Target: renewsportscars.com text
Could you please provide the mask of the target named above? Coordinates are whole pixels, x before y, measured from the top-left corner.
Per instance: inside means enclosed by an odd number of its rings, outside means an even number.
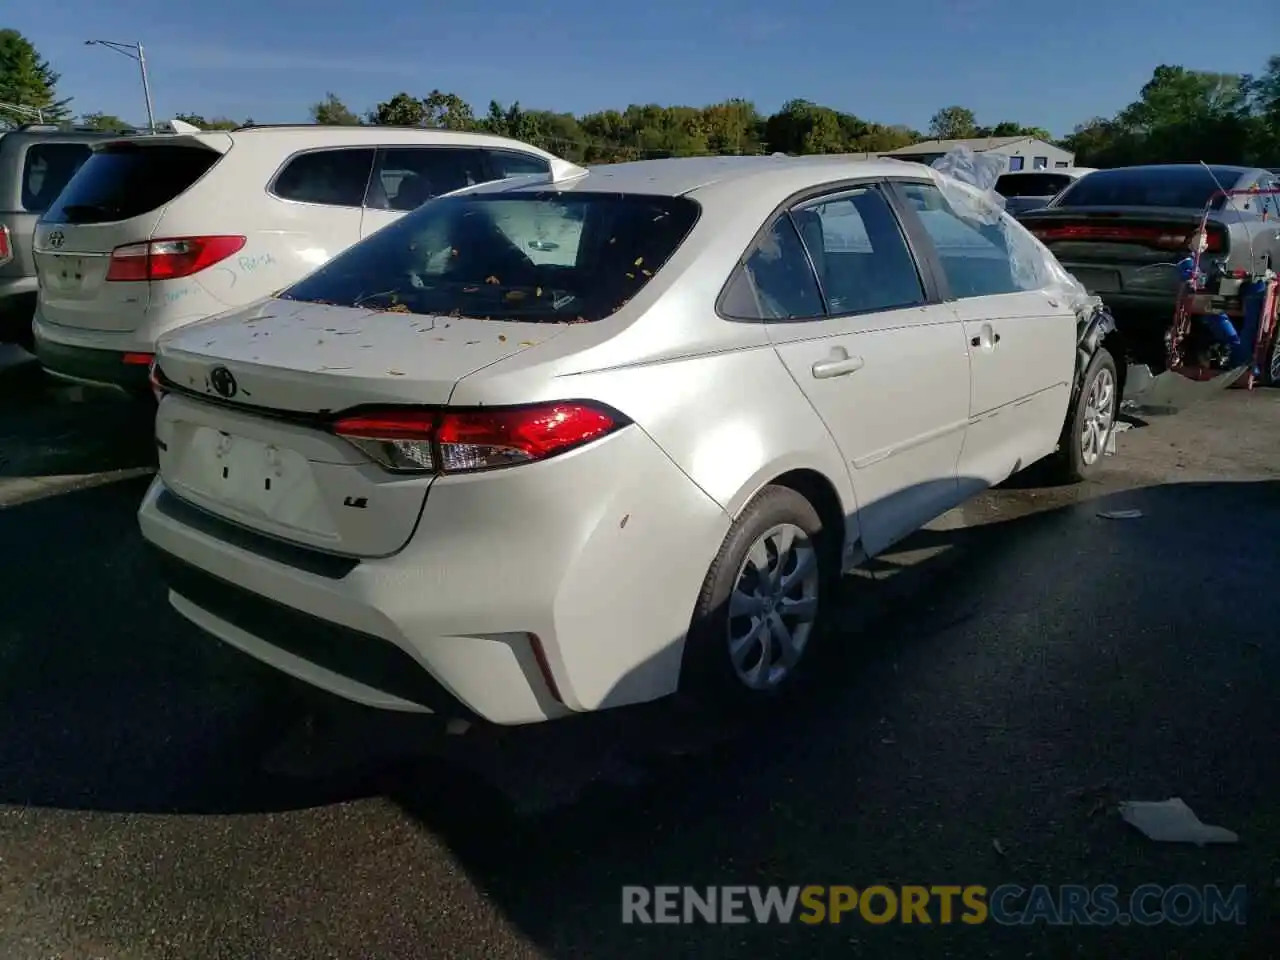
[[[1124,895],[1115,885],[1005,885],[990,888],[978,885],[830,886],[732,886],[710,887],[668,886],[627,886],[622,888],[622,923],[660,924],[725,923],[787,924],[795,922],[814,925],[853,922],[876,924],[981,924],[1062,926],[1244,924],[1247,890],[1242,884],[1232,887],[1143,884]]]

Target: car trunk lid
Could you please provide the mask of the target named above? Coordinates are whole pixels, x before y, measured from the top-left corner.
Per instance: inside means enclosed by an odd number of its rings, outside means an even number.
[[[1201,226],[1202,212],[1183,208],[1142,207],[1051,207],[1021,214],[1018,220],[1053,252],[1062,264],[1093,293],[1116,293],[1132,289],[1148,292],[1159,290],[1172,294],[1180,283],[1175,263],[1191,255],[1193,238]],[[1205,227],[1208,244],[1204,257],[1223,257],[1229,252],[1229,234],[1221,220],[1211,215]]]
[[[274,300],[244,311],[181,329],[161,339],[157,355],[157,379],[173,388],[160,407],[157,422],[161,476],[175,493],[214,515],[279,538],[350,556],[383,556],[401,549],[412,533],[431,482],[430,474],[401,475],[382,469],[352,443],[334,435],[329,427],[338,411],[374,405],[445,406],[457,382],[470,373],[559,335],[565,327],[422,316]]]
[[[1018,219],[1063,261],[1089,261],[1136,264],[1169,262],[1172,258],[1190,255],[1192,238],[1200,226],[1202,212],[1177,208],[1125,207],[1051,207],[1028,212]],[[1211,216],[1206,227],[1210,245],[1206,253],[1219,256],[1227,251],[1227,231],[1220,221]]]
[[[470,373],[562,334],[566,325],[491,321],[458,317],[436,317],[271,298],[250,308],[177,329],[161,339],[157,354],[159,369],[176,387],[239,406],[292,413],[324,414],[364,404],[383,403],[446,404],[457,382]],[[236,384],[234,394],[219,393],[212,371],[219,367],[229,372]]]
[[[136,137],[95,146],[94,154],[77,172],[35,228],[34,249],[40,288],[40,315],[49,323],[82,329],[124,332],[140,325],[150,301],[150,283],[144,279],[109,279],[113,251],[152,240],[168,204],[203,176],[232,145],[225,134]]]

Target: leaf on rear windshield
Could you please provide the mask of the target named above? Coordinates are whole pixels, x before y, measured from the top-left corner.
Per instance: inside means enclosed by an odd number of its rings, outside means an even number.
[[[386,308],[384,312],[398,313],[403,314],[408,314],[412,312],[408,306],[402,303],[397,303]]]

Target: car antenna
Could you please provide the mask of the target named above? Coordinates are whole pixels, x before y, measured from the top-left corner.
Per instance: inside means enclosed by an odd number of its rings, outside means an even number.
[[[1237,215],[1239,222],[1244,225],[1243,214],[1236,205],[1230,192],[1226,190],[1210,166],[1201,158],[1198,162],[1210,176],[1218,189],[1224,196],[1225,201]],[[1257,260],[1251,231],[1245,230],[1250,255],[1250,264],[1249,271],[1251,276],[1256,276],[1255,271]]]

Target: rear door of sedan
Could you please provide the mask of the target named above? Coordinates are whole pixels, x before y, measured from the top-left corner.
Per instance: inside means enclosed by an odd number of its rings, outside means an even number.
[[[969,408],[969,365],[962,327],[953,311],[943,303],[929,269],[918,263],[880,182],[863,182],[807,198],[777,216],[748,257],[722,309],[764,320],[778,355],[829,430],[847,463],[856,493],[864,551],[873,556],[958,502],[956,466],[963,443]]]
[[[903,181],[891,183],[904,216],[920,226],[919,248],[930,248],[940,289],[963,325],[971,366],[970,421],[958,471],[963,496],[999,482],[1055,450],[1064,423],[1076,362],[1076,317],[1063,297],[1045,292],[1050,278],[1041,266],[1043,254],[1019,226],[993,207],[977,212],[992,223],[961,215],[935,183]]]

